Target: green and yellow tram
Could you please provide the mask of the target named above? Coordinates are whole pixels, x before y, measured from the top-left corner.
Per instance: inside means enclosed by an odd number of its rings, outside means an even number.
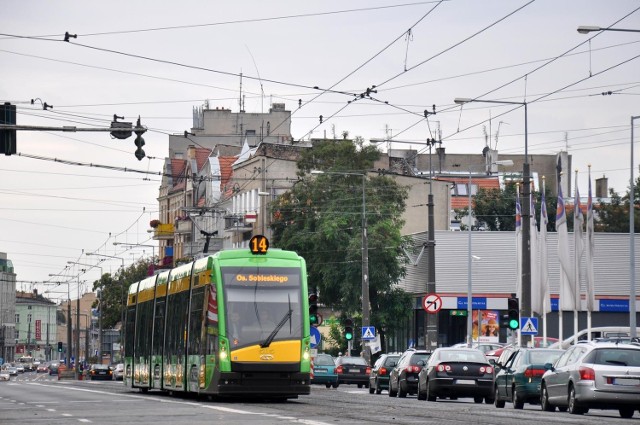
[[[147,278],[129,286],[125,331],[125,386],[145,391],[152,390],[226,396],[257,396],[283,398],[293,398],[310,392],[310,351],[308,295],[305,260],[294,252],[267,248],[269,242],[257,235],[251,243],[256,249],[240,249],[223,251]]]

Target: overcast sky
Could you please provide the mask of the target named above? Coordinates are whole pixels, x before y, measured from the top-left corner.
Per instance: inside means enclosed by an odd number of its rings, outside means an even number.
[[[426,139],[435,137],[439,127],[446,152],[480,153],[487,142],[503,153],[524,154],[524,108],[475,102],[461,108],[452,102],[457,97],[528,103],[528,147],[531,154],[552,154],[568,149],[580,174],[578,182],[582,195],[587,193],[587,166],[591,163],[593,177],[608,176],[610,186],[620,193],[626,192],[630,174],[630,117],[640,115],[640,33],[609,31],[584,35],[575,31],[580,24],[640,30],[640,4],[635,0],[485,0],[457,0],[400,3],[387,0],[303,2],[299,1],[169,1],[49,2],[24,0],[6,3],[0,16],[0,101],[16,104],[18,125],[107,127],[115,114],[134,122],[138,115],[149,130],[145,135],[147,159],[135,159],[133,138],[115,141],[106,133],[18,132],[18,151],[26,156],[0,156],[0,248],[14,263],[19,289],[45,291],[54,299],[78,296],[78,287],[48,283],[67,279],[49,274],[75,275],[81,264],[65,270],[68,261],[95,265],[99,257],[86,257],[83,252],[98,252],[112,257],[99,264],[107,273],[153,252],[149,247],[126,251],[112,242],[150,244],[149,221],[157,217],[158,177],[119,169],[159,172],[168,153],[168,135],[192,128],[192,108],[205,104],[239,111],[240,75],[246,112],[266,112],[272,102],[284,103],[292,113],[292,134],[295,139],[339,135],[361,136],[366,140],[392,137],[394,148],[424,149]],[[79,277],[82,291],[100,276],[97,267]],[[424,109],[431,111],[435,104],[437,113],[424,120]],[[370,99],[358,96],[376,85]],[[85,166],[90,163],[117,168],[113,170]],[[64,43],[65,32],[78,36]],[[43,111],[44,102],[54,108]],[[640,131],[636,120],[636,141]]]

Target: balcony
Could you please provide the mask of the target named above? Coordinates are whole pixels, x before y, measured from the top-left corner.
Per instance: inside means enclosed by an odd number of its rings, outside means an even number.
[[[166,224],[161,224],[157,225],[154,229],[153,240],[170,240],[174,239],[174,225],[170,223]]]
[[[252,231],[253,227],[252,223],[248,223],[245,219],[244,214],[229,214],[224,217],[225,221],[225,232],[243,232]]]

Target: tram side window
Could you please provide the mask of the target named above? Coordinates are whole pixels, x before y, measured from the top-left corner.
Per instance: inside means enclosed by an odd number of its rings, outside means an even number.
[[[135,324],[135,305],[127,309],[126,315],[125,338],[125,356],[129,357],[133,356]]]
[[[150,354],[151,336],[153,328],[153,323],[152,319],[153,313],[153,302],[149,301],[138,304],[138,314],[136,322],[136,339],[135,356],[147,356]]]
[[[203,322],[204,287],[193,289],[191,301],[191,310],[189,324],[190,324],[189,335],[189,341],[188,350],[189,354],[202,354],[201,333]]]
[[[155,315],[153,331],[153,342],[152,355],[158,355],[162,354],[162,350],[164,339],[164,330],[165,308],[165,298],[161,299],[157,299],[156,302]]]
[[[169,305],[167,321],[167,344],[168,350],[166,354],[176,356],[184,356],[186,327],[188,317],[187,312],[189,291],[183,291],[169,297]]]

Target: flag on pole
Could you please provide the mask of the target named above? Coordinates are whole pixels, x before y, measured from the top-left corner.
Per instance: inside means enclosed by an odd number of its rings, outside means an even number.
[[[592,197],[592,192],[590,172],[590,165],[589,167],[589,173],[587,211],[587,216],[586,229],[587,235],[586,258],[587,271],[586,272],[586,303],[587,311],[593,311],[595,306],[595,292],[594,288],[595,284],[594,265],[595,254],[594,231],[594,219]]]
[[[515,225],[516,247],[516,294],[518,298],[521,298],[522,274],[522,224],[521,209],[519,193],[519,185],[516,185],[516,206]]]
[[[582,290],[581,286],[582,278],[581,261],[584,254],[583,228],[584,222],[584,217],[581,205],[577,179],[577,170],[576,173],[574,206],[574,238],[575,254],[574,258],[575,262],[575,289],[574,293],[576,310],[581,310],[581,296]]]
[[[367,343],[369,345],[371,352],[371,354],[375,354],[383,349],[381,347],[381,342],[380,333],[376,333],[376,335],[375,339]]]
[[[532,310],[540,314],[542,311],[542,303],[540,291],[539,270],[538,236],[535,203],[533,182],[532,181],[530,193],[530,212],[531,216],[530,221],[530,257],[531,271],[531,302]]]
[[[547,313],[551,312],[550,295],[548,273],[548,262],[547,239],[547,226],[549,221],[548,218],[546,202],[545,187],[543,183],[541,199],[540,229],[539,238],[540,255],[539,260],[540,260],[539,264],[540,276],[539,274],[542,313]]]
[[[563,311],[568,310],[574,310],[575,306],[573,275],[573,269],[569,253],[567,222],[566,219],[566,211],[560,182],[558,182],[558,195],[557,202],[556,223],[555,225],[558,236],[558,256],[560,264],[560,280],[559,309]]]

